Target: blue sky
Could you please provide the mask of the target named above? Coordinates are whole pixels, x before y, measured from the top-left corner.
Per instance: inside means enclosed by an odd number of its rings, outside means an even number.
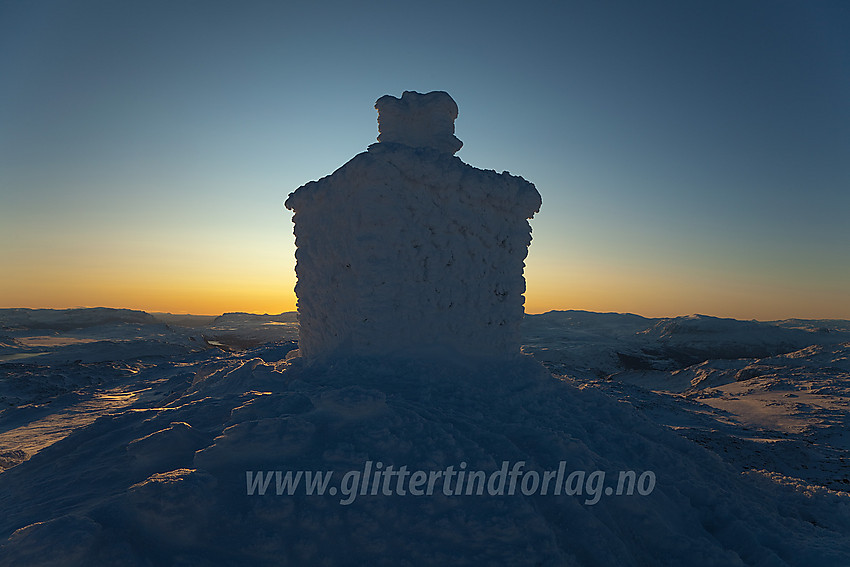
[[[741,318],[850,317],[850,33],[850,4],[843,2],[240,2],[23,2],[0,3],[0,236],[5,244],[0,260],[8,269],[0,286],[2,306],[57,307],[104,305],[179,312],[278,311],[294,309],[294,246],[289,212],[281,206],[289,191],[331,172],[376,140],[375,99],[407,90],[450,92],[461,110],[455,129],[464,146],[457,156],[474,166],[517,174],[535,183],[544,199],[527,265],[527,310],[578,309],[634,312],[652,316],[700,313]]]

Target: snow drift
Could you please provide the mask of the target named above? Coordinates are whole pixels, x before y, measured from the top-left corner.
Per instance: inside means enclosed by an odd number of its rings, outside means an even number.
[[[850,554],[848,498],[822,489],[780,485],[761,475],[742,476],[713,454],[640,416],[630,405],[618,403],[593,388],[581,388],[553,377],[530,359],[470,366],[452,360],[408,361],[356,358],[326,365],[306,364],[303,359],[274,363],[234,356],[204,364],[178,397],[147,400],[122,413],[104,417],[0,475],[3,534],[10,537],[2,549],[0,564],[244,565],[365,564],[388,565],[450,564],[455,565],[844,565]],[[431,471],[467,463],[472,470],[497,471],[503,461],[525,462],[525,470],[551,470],[564,460],[571,471],[604,471],[612,488],[618,470],[653,471],[658,483],[650,495],[606,496],[591,504],[587,486],[582,494],[490,495],[360,495],[349,505],[341,505],[339,494],[277,494],[274,482],[265,494],[246,491],[246,471],[333,471],[332,486],[349,470],[361,470],[367,461]]]
[[[722,434],[695,401],[678,400],[622,384],[554,377],[528,356],[502,362],[477,359],[372,357],[283,360],[290,346],[282,341],[239,353],[219,349],[151,354],[116,365],[41,362],[44,357],[0,364],[4,377],[46,383],[73,369],[82,384],[76,391],[52,397],[45,391],[25,405],[0,411],[1,432],[23,422],[37,440],[49,426],[66,429],[64,438],[27,455],[0,455],[11,468],[0,474],[0,565],[425,565],[807,565],[846,566],[850,555],[850,496],[775,472],[753,470],[753,462],[769,462],[767,445],[754,438],[745,459],[740,439]],[[429,471],[460,470],[498,472],[503,463],[523,463],[523,472],[556,470],[562,461],[569,472],[585,471],[581,492],[447,495],[438,486],[432,495],[360,493],[345,506],[341,493],[343,475],[379,461],[387,468]],[[264,493],[250,490],[247,473],[332,471],[327,492],[307,494],[304,483],[291,494],[278,492],[274,473]],[[777,368],[799,362],[802,372],[823,373],[825,365],[846,367],[846,349],[811,349],[776,360]],[[652,472],[656,482],[649,494],[607,494],[605,488],[616,488],[619,471]],[[705,449],[681,435],[683,418],[694,424],[699,417],[713,436]],[[115,401],[98,419],[81,421],[78,400],[97,401],[87,393]],[[810,453],[827,447],[790,436],[786,457],[802,466],[819,462],[795,449],[803,444]],[[261,318],[233,314],[217,322],[252,337]],[[601,316],[600,332],[617,336],[616,316]],[[581,332],[593,332],[592,314],[579,314]],[[550,343],[567,331],[550,320]],[[603,485],[590,484],[589,477],[598,470],[604,473]],[[624,334],[634,333],[635,317],[625,317]],[[78,346],[100,352],[102,347],[94,342]],[[271,323],[289,322],[291,317],[267,317]],[[17,339],[29,331],[7,331]],[[152,342],[161,326],[151,325]],[[88,375],[100,384],[84,385]],[[133,394],[122,406],[116,399]]]

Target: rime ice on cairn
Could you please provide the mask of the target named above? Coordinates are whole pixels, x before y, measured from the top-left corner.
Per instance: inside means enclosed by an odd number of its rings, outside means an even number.
[[[540,209],[541,197],[532,183],[511,174],[473,168],[453,155],[463,144],[453,135],[458,106],[447,93],[440,91],[423,94],[405,91],[400,99],[387,95],[377,100],[379,140],[329,176],[306,184],[290,194],[284,206],[294,211],[298,308],[300,324],[299,354],[304,357],[393,354],[401,356],[437,352],[489,357],[512,357],[519,354],[525,285],[523,269],[532,232],[528,220]]]

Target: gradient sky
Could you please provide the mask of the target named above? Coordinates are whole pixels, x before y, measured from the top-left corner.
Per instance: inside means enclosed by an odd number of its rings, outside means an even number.
[[[845,1],[565,2],[340,2],[90,1],[4,0],[0,12],[0,307],[106,306],[210,314],[232,311],[277,312],[295,309],[294,239],[285,197],[302,184],[326,176],[376,140],[376,98],[406,90],[450,92],[460,109],[455,132],[465,145],[457,155],[473,166],[518,174],[535,183],[543,198],[527,265],[526,310],[582,309],[670,316],[695,313],[742,318],[850,318],[850,3]]]

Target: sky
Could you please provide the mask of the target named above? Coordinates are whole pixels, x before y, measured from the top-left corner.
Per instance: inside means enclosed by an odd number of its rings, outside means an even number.
[[[215,314],[230,311],[273,313],[295,310],[294,240],[290,213],[282,205],[288,194],[309,181],[328,175],[376,140],[375,100],[382,95],[445,90],[460,106],[455,133],[465,144],[457,156],[473,166],[520,175],[537,185],[544,203],[532,221],[533,241],[526,264],[526,312],[560,309],[629,312],[653,317],[702,314],[743,319],[850,318],[850,10],[848,2],[749,1],[423,2],[2,0],[0,14],[0,307],[108,306],[180,313]]]

